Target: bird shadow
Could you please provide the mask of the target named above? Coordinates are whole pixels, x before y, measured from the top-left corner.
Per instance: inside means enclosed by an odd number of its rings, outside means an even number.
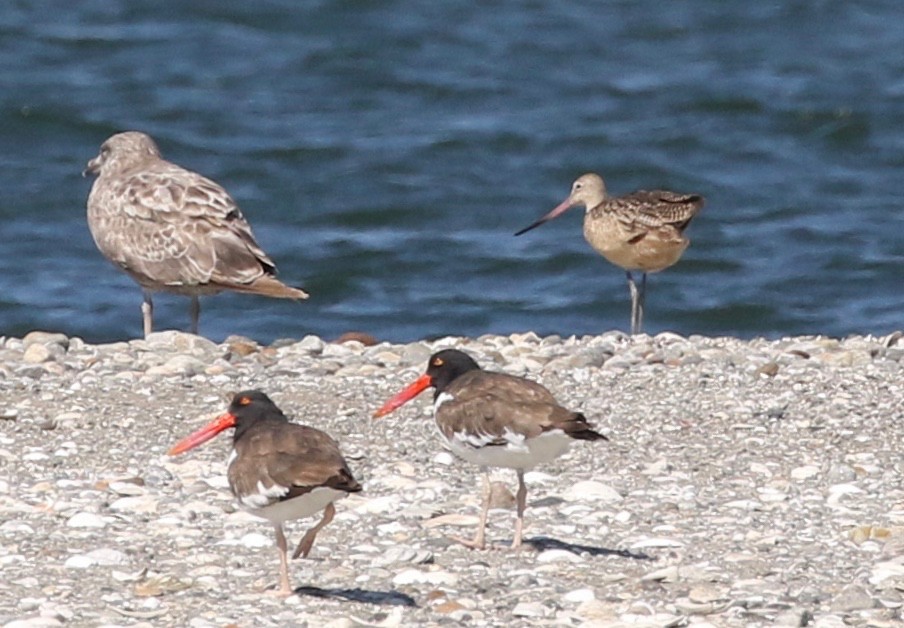
[[[613,549],[587,545],[566,542],[554,538],[542,536],[538,536],[530,539],[525,539],[524,544],[529,545],[541,552],[547,550],[555,549],[564,550],[578,555],[586,553],[592,556],[616,556],[638,560],[655,560],[655,558],[647,554],[640,552],[633,552],[623,549]]]
[[[358,588],[352,589],[328,589],[312,586],[302,586],[294,589],[294,594],[300,596],[308,596],[327,599],[335,599],[382,606],[394,606],[417,607],[417,603],[411,596],[395,591],[375,591]]]

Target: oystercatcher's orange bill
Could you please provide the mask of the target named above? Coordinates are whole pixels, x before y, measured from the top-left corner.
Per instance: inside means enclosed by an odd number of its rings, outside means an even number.
[[[432,379],[430,375],[424,374],[411,384],[386,402],[374,413],[373,418],[380,418],[390,413],[415,397],[424,390],[432,385]]]
[[[196,447],[213,438],[221,432],[235,426],[236,417],[228,412],[221,415],[200,429],[179,441],[168,451],[168,455],[173,456],[178,455]]]

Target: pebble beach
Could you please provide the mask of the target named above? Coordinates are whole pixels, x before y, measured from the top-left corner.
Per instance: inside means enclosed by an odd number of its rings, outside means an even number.
[[[0,623],[6,628],[68,626],[310,626],[338,628],[357,626],[817,626],[901,626],[904,587],[904,336],[837,338],[813,336],[769,340],[675,335],[511,336],[452,337],[406,344],[333,343],[314,336],[262,344],[234,336],[220,344],[182,332],[163,331],[140,340],[94,345],[61,334],[41,332],[0,340]],[[566,455],[527,474],[526,547],[516,553],[504,548],[512,537],[514,473],[495,469],[488,539],[501,548],[475,553],[448,538],[473,533],[480,501],[480,471],[443,450],[432,423],[429,393],[378,422],[370,417],[381,403],[422,372],[432,351],[460,347],[488,369],[529,377],[547,386],[566,407],[583,412],[610,442],[575,443]],[[229,392],[260,387],[294,420],[317,427],[337,439],[363,491],[337,503],[337,517],[319,535],[310,557],[289,564],[296,593],[285,600],[266,594],[276,583],[278,565],[271,526],[237,508],[226,484],[225,466],[232,439],[225,435],[176,459],[165,454],[172,444],[225,409]],[[287,525],[290,547],[314,521],[303,519]]]

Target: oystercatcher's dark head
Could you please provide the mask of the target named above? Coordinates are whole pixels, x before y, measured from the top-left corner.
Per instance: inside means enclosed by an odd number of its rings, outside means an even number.
[[[249,390],[235,394],[226,412],[221,415],[197,431],[182,439],[168,451],[169,455],[177,455],[194,448],[211,439],[224,430],[235,427],[233,438],[235,442],[253,425],[261,420],[274,420],[284,422],[288,421],[287,417],[265,393],[259,390]]]
[[[444,349],[430,356],[426,372],[411,384],[389,400],[374,414],[374,418],[383,417],[415,397],[428,387],[434,387],[434,399],[448,387],[452,382],[465,373],[475,370],[479,370],[480,366],[468,354],[456,349]]]

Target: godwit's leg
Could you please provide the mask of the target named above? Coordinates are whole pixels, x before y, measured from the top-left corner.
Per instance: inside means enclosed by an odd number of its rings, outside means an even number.
[[[315,539],[318,532],[324,527],[331,522],[335,514],[335,508],[333,504],[329,503],[324,510],[323,516],[320,522],[306,532],[293,554],[292,558],[295,559],[299,557],[307,557],[312,548]]]
[[[141,306],[141,310],[143,319],[143,324],[144,336],[146,337],[152,333],[153,327],[153,308],[152,295],[150,291],[143,291],[143,301]]]
[[[641,285],[639,291],[637,321],[637,333],[641,333],[642,329],[645,305],[645,299],[647,279],[647,274],[645,271],[642,275]]]
[[[489,469],[483,466],[482,470],[484,478],[483,485],[483,500],[482,509],[477,529],[473,539],[465,539],[458,537],[450,537],[454,540],[464,545],[473,549],[485,549],[485,529],[487,521],[491,495]]]
[[[276,545],[279,553],[280,563],[280,587],[278,594],[283,596],[287,596],[291,594],[292,590],[290,586],[288,573],[287,544],[286,538],[281,524],[274,524],[276,539]]]
[[[191,333],[197,335],[198,333],[200,310],[200,301],[198,295],[193,295],[191,298],[190,307],[191,329]]]
[[[522,545],[523,525],[523,517],[526,506],[526,498],[527,490],[524,478],[524,469],[516,469],[519,483],[518,491],[516,495],[517,513],[514,533],[514,537],[511,548],[517,549]]]
[[[639,333],[640,321],[639,317],[640,299],[639,291],[634,281],[631,271],[626,271],[627,281],[628,281],[631,298],[631,334],[633,335]]]

